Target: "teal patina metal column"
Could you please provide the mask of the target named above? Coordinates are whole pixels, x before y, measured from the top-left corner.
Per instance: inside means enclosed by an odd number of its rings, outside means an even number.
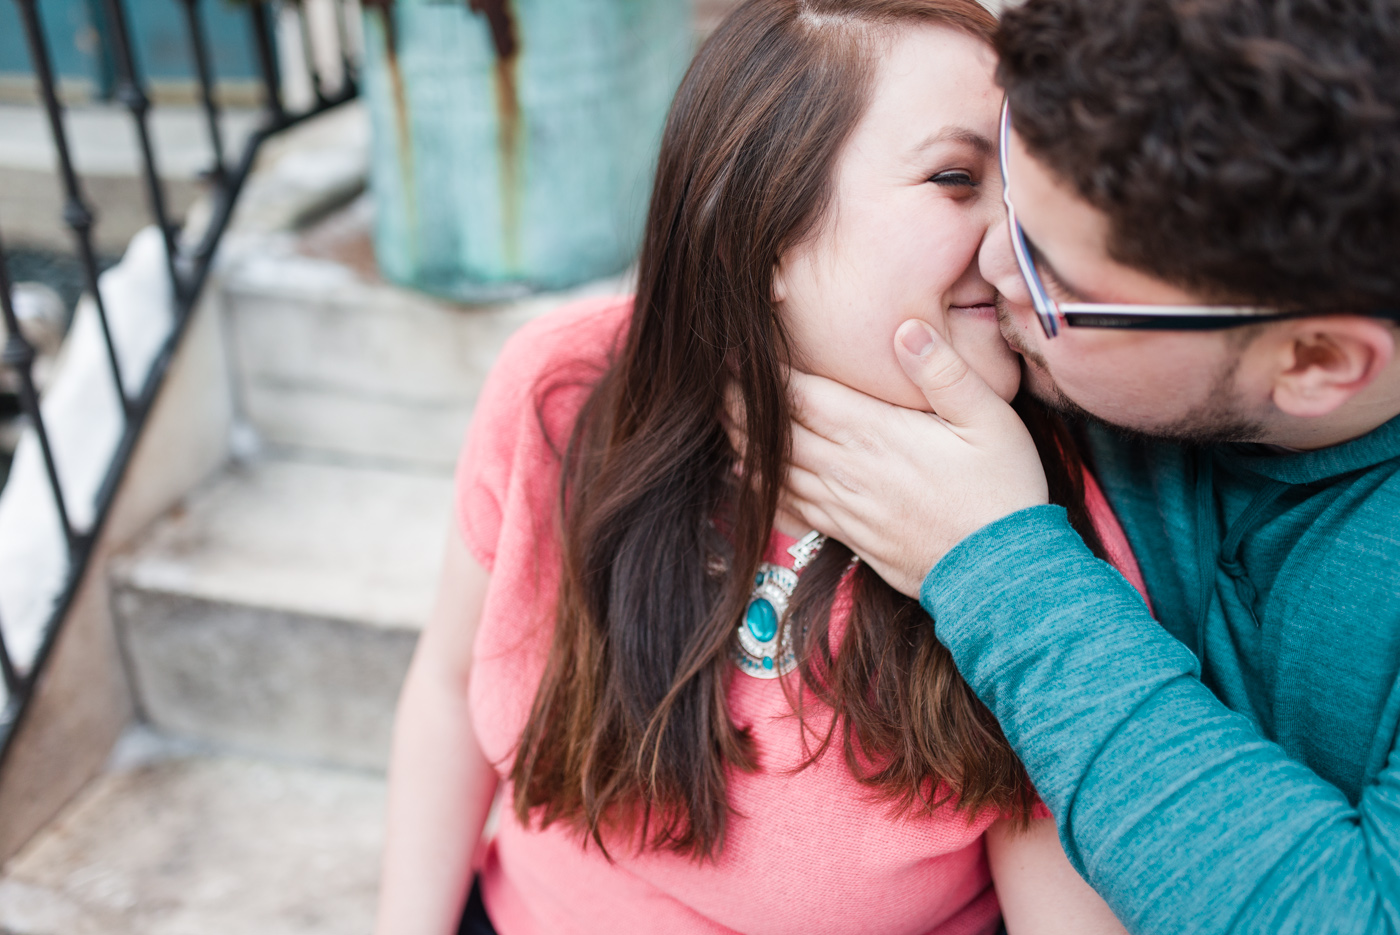
[[[666,108],[693,51],[688,0],[372,0],[366,3],[366,93],[374,131],[371,184],[376,200],[375,248],[383,274],[395,282],[462,300],[489,300],[540,288],[559,288],[618,271],[634,258]]]

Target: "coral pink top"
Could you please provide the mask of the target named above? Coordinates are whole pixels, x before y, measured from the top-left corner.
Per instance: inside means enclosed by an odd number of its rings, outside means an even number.
[[[928,818],[897,817],[851,776],[838,750],[799,772],[804,756],[800,732],[779,680],[757,680],[734,669],[728,697],[732,718],[753,737],[761,768],[756,773],[730,772],[728,790],[734,810],[718,861],[704,864],[667,852],[612,848],[614,863],[559,823],[543,831],[519,825],[510,808],[502,808],[500,830],[489,847],[482,872],[483,896],[490,916],[501,935],[634,935],[743,932],[806,935],[864,932],[955,935],[994,932],[999,917],[981,836],[997,815],[969,817],[949,807]],[[462,535],[473,554],[492,574],[476,644],[470,684],[475,726],[483,751],[506,774],[547,658],[558,572],[558,547],[553,525],[561,452],[582,402],[615,349],[631,310],[630,298],[583,301],[530,323],[509,340],[483,390],[458,469],[456,511]],[[1102,536],[1139,589],[1141,582],[1121,531],[1095,486],[1091,503]],[[767,560],[790,566],[789,539],[775,533]]]

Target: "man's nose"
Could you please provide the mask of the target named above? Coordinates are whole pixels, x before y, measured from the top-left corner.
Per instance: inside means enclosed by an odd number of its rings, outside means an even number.
[[[1030,294],[1015,258],[1011,243],[1008,219],[1003,211],[996,222],[988,229],[981,246],[978,259],[980,272],[985,280],[996,288],[1006,302],[1016,306],[1028,306],[1031,302]]]

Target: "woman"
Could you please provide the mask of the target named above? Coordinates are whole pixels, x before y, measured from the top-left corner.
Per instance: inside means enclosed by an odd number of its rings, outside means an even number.
[[[790,436],[784,369],[792,364],[910,407],[923,402],[892,356],[895,327],[916,315],[936,326],[1005,398],[1015,394],[1019,368],[997,332],[992,290],[976,273],[976,250],[999,208],[990,17],[974,0],[752,0],[734,12],[702,49],[679,91],[664,135],[634,300],[602,300],[566,309],[526,326],[506,347],[482,395],[458,474],[457,519],[437,603],[403,690],[391,770],[390,818],[379,933],[451,933],[478,870],[462,931],[539,932],[993,932],[999,924],[983,833],[1005,818],[991,857],[1004,898],[1041,909],[1022,931],[1088,931],[1117,925],[1044,834],[1015,835],[1035,812],[1034,791],[994,722],[959,677],[922,611],[856,563],[840,544],[814,542],[776,510]],[[1096,543],[1070,441],[1042,416],[1035,421],[1064,501]],[[499,780],[506,781],[500,831],[482,853],[473,854]],[[743,414],[747,454],[734,453],[723,423],[727,391]],[[1103,507],[1095,512],[1105,539],[1122,542]]]

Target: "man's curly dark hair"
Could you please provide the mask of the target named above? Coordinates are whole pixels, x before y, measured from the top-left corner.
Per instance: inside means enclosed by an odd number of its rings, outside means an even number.
[[[999,80],[1008,93],[1014,127],[1034,157],[1109,217],[1110,254],[1115,260],[1216,300],[1254,302],[1318,311],[1400,307],[1400,0],[1032,0],[1006,13],[998,36]]]

